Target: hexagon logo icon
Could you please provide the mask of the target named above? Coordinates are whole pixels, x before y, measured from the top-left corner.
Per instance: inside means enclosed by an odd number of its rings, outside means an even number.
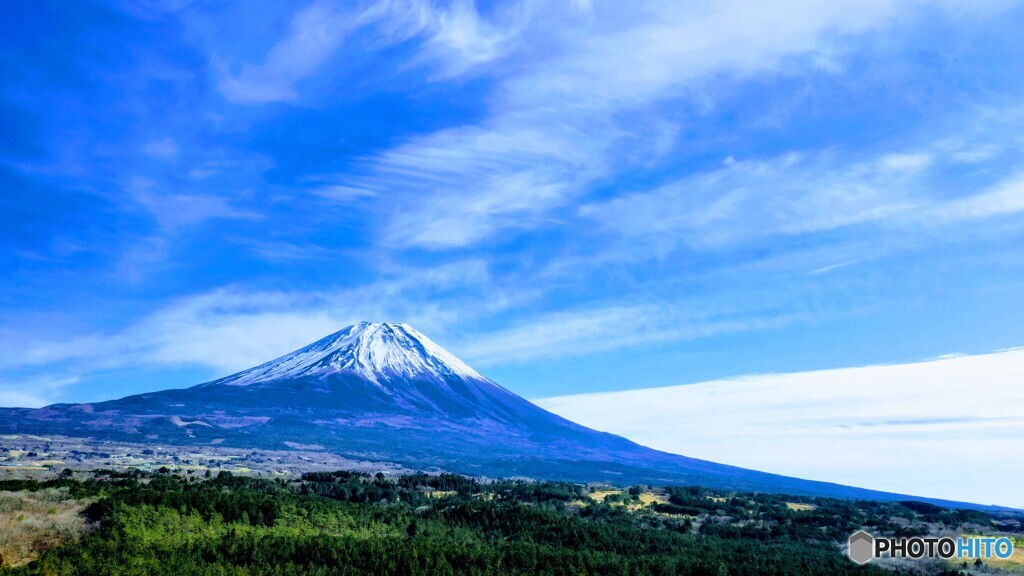
[[[874,558],[874,537],[863,530],[860,530],[850,536],[849,541],[848,556],[855,562],[861,565],[865,564]]]

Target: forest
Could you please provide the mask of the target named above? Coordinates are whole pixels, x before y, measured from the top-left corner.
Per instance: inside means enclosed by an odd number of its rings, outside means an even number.
[[[199,477],[165,473],[97,471],[89,474],[69,472],[54,480],[0,480],[0,505],[16,496],[49,493],[79,504],[84,529],[26,563],[0,560],[0,576],[59,575],[455,575],[722,575],[894,574],[893,567],[857,566],[845,557],[841,545],[853,531],[866,526],[878,534],[915,535],[941,528],[954,530],[992,526],[994,519],[984,512],[945,509],[916,502],[853,501],[720,491],[694,487],[655,488],[638,486],[623,490],[580,484],[520,481],[485,481],[448,474],[392,477],[349,472],[309,473],[299,478],[259,478],[222,473]],[[933,570],[933,574],[961,574],[956,568]],[[921,573],[919,569],[896,567],[896,572]]]

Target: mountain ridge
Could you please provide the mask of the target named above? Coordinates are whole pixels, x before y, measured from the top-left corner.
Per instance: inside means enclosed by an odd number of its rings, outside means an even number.
[[[296,351],[250,369],[189,388],[160,391],[92,404],[60,404],[37,409],[0,409],[0,433],[59,434],[63,436],[138,443],[156,442],[182,446],[216,446],[279,450],[298,445],[316,444],[339,456],[361,460],[395,462],[412,469],[441,470],[478,476],[528,478],[621,484],[696,484],[710,487],[808,495],[893,500],[913,497],[760,472],[653,450],[615,435],[590,429],[538,407],[487,378],[408,325],[365,322],[344,328]],[[982,506],[925,498],[913,498],[949,506]]]

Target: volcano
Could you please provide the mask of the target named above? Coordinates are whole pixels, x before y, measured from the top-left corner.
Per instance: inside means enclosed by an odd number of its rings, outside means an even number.
[[[313,444],[347,459],[398,463],[410,469],[441,470],[477,476],[530,478],[618,484],[689,484],[718,488],[808,495],[893,500],[907,496],[769,474],[653,450],[615,435],[593,430],[552,414],[493,382],[408,325],[364,322],[341,330],[290,354],[219,380],[188,388],[137,395],[96,404],[60,404],[38,409],[0,409],[0,433],[49,434],[122,442],[283,450]],[[957,504],[924,498],[943,505]]]

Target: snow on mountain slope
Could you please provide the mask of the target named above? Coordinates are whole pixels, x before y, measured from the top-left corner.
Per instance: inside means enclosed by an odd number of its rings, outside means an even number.
[[[309,377],[322,378],[332,374],[345,373],[353,374],[380,386],[382,379],[394,378],[407,379],[422,379],[439,382],[452,378],[486,383],[498,386],[410,326],[403,324],[362,322],[330,335],[301,349],[261,365],[210,383],[203,386],[221,385],[244,386],[270,381]]]

